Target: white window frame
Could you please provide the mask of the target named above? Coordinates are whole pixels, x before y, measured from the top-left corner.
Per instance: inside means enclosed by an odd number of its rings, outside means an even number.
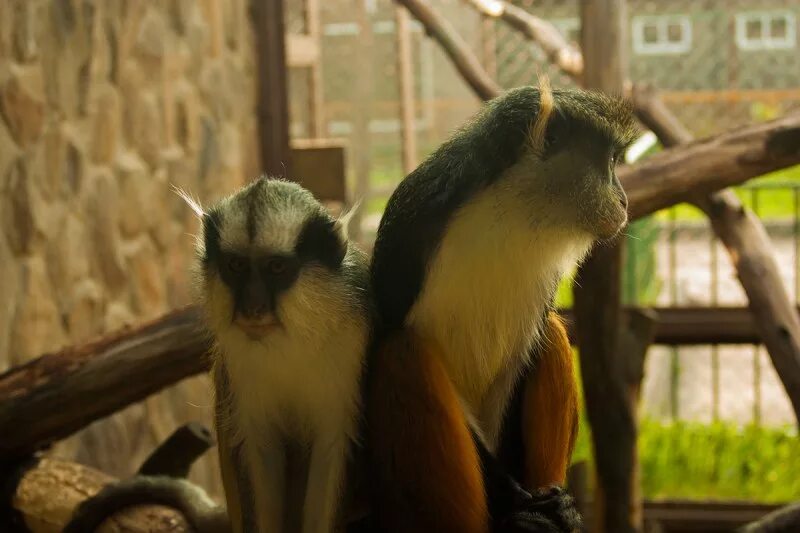
[[[770,11],[749,11],[735,14],[736,30],[735,35],[737,47],[743,51],[794,49],[796,45],[796,32],[797,24],[795,15],[792,11],[784,10],[774,10]],[[786,35],[782,38],[774,38],[770,35],[765,35],[764,31],[769,31],[772,19],[783,18],[786,23]],[[747,37],[747,24],[752,21],[757,21],[761,23],[762,29],[762,36],[756,40]]]
[[[693,36],[691,19],[688,15],[676,14],[666,15],[643,15],[634,17],[632,22],[633,50],[638,55],[676,55],[686,53],[691,50]],[[681,40],[677,42],[669,42],[668,37],[668,26],[677,22],[681,27]],[[646,42],[644,38],[645,26],[656,25],[658,36],[658,41],[654,43]]]

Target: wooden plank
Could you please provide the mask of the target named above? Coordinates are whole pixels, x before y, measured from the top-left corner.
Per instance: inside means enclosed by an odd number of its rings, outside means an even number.
[[[288,34],[286,37],[286,63],[289,68],[309,68],[315,65],[319,60],[320,54],[318,42],[312,36],[303,34]]]
[[[257,107],[261,164],[264,172],[274,176],[292,176],[288,167],[290,159],[286,56],[284,32],[283,0],[250,0],[253,27],[256,39],[258,84]]]
[[[347,199],[346,182],[345,150],[344,142],[326,139],[315,140],[299,140],[293,141],[291,150],[292,178],[309,190],[322,202],[331,201],[345,203]]]

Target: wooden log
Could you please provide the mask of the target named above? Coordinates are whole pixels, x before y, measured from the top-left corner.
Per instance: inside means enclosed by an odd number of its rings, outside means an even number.
[[[727,189],[705,196],[694,194],[686,197],[707,215],[713,229],[728,251],[740,282],[747,296],[756,327],[793,406],[796,422],[800,424],[800,318],[781,277],[770,240],[763,226],[755,215],[744,207],[733,191]],[[634,93],[634,100],[640,120],[657,134],[666,147],[692,142],[692,135],[669,110],[653,89],[644,89]],[[763,145],[767,151],[771,145],[775,158],[781,158],[781,154],[800,155],[800,120],[790,121],[785,129],[774,131],[772,141],[765,139]],[[766,152],[761,157],[770,157]]]
[[[0,376],[0,463],[14,460],[67,436],[91,423],[182,379],[205,370],[208,363],[205,354],[210,346],[210,340],[199,325],[199,311],[195,308],[186,308],[136,328],[130,328],[88,344],[45,355],[24,365],[11,369]]]
[[[9,530],[13,527],[23,526],[33,533],[58,533],[69,520],[77,506],[86,499],[94,495],[115,479],[95,469],[58,459],[42,458],[31,465],[18,475],[9,503],[14,513],[15,524],[0,524],[0,529]],[[192,531],[181,513],[171,508],[158,505],[144,505],[124,509],[111,517],[98,529],[98,533],[147,533],[156,531],[187,532]],[[5,500],[0,505],[6,505]]]

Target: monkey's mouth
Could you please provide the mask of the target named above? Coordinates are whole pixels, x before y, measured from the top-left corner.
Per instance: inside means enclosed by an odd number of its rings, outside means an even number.
[[[234,322],[246,335],[252,339],[258,339],[262,337],[272,330],[280,326],[280,323],[276,316],[272,314],[265,315],[253,318],[237,317]]]

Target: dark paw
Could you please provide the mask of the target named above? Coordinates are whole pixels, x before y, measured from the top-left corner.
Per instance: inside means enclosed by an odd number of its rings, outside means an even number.
[[[574,503],[574,499],[560,487],[554,486],[549,488],[537,490],[524,500],[516,502],[515,510],[499,524],[498,533],[571,533],[580,529],[581,525],[581,520]]]

